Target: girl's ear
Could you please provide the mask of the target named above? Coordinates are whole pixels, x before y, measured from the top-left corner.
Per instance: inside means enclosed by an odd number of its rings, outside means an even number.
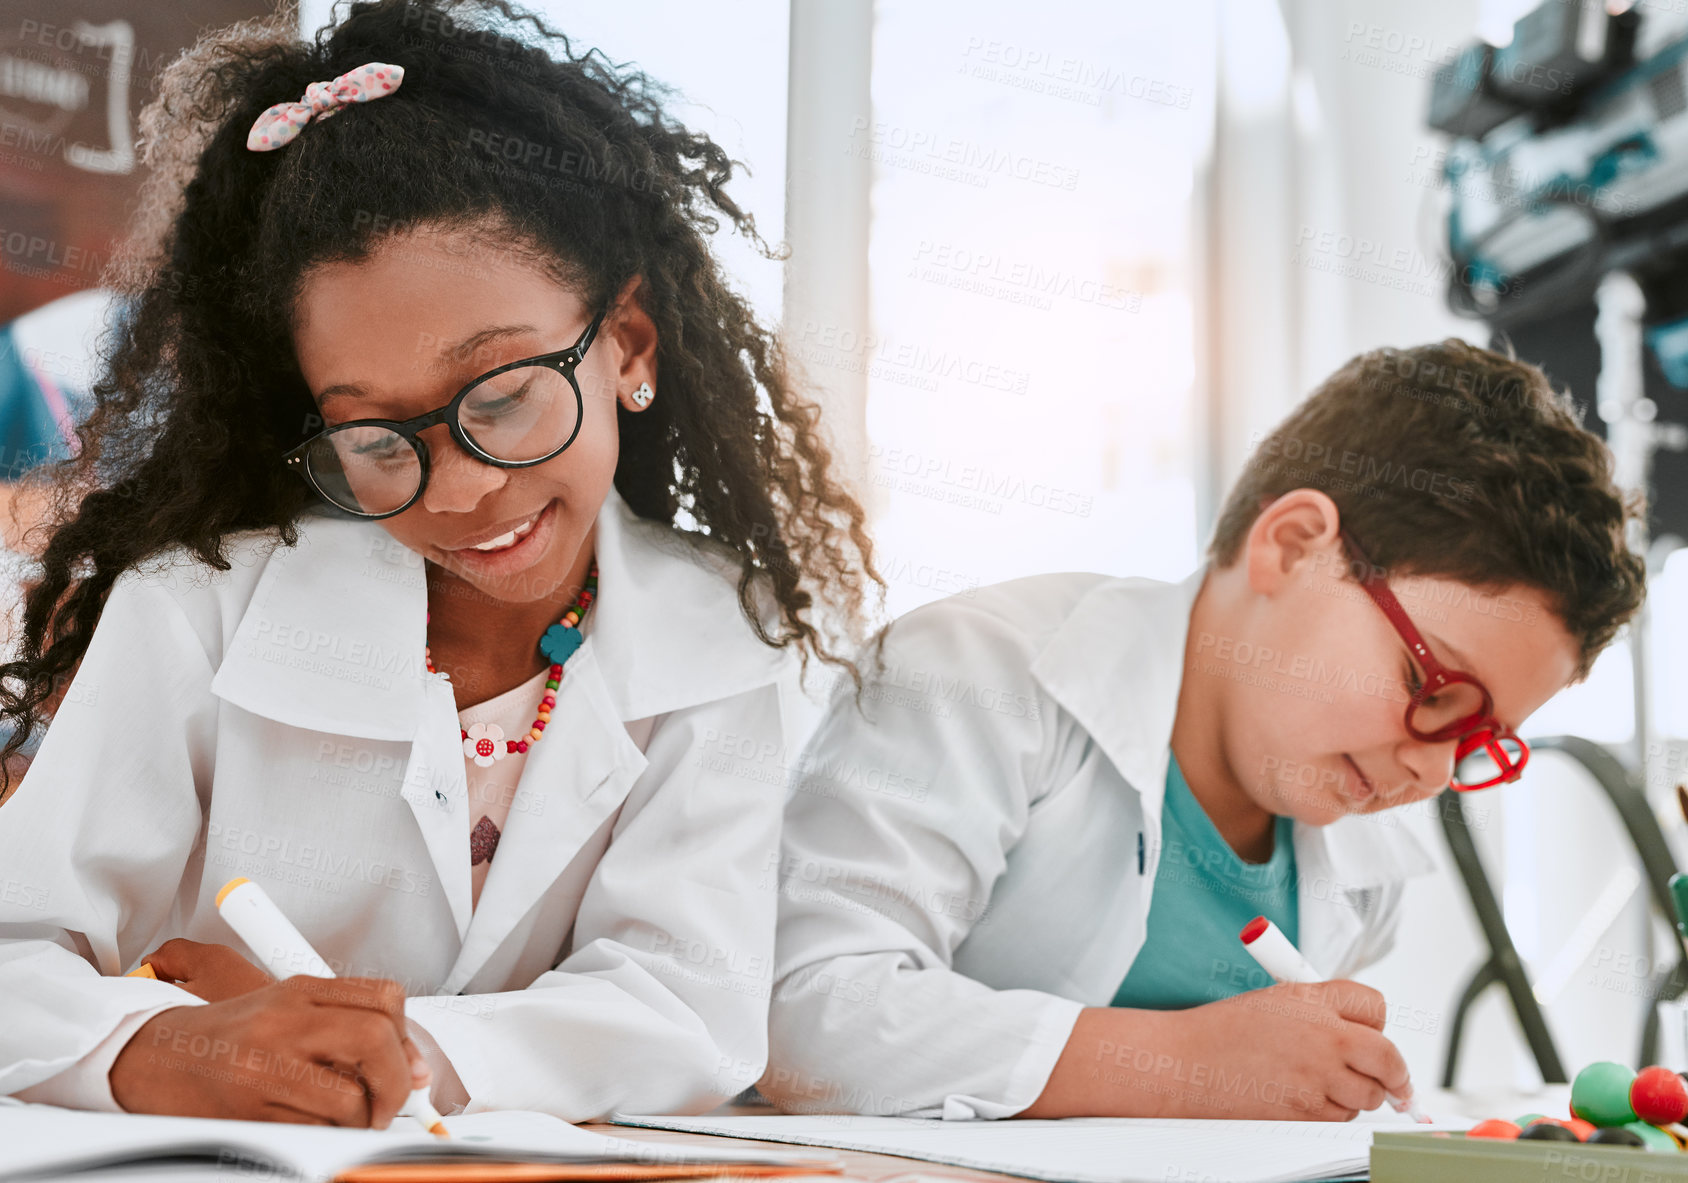
[[[617,399],[626,410],[636,412],[644,410],[654,398],[656,383],[657,330],[654,322],[644,308],[642,299],[644,282],[642,275],[634,275],[622,288],[603,329],[615,342],[619,365],[615,379]]]

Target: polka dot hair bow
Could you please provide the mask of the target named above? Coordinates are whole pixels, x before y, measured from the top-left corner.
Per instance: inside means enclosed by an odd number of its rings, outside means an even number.
[[[247,139],[248,150],[271,151],[289,144],[312,118],[327,118],[347,104],[380,98],[396,90],[402,82],[404,71],[400,66],[371,61],[328,82],[313,82],[307,87],[303,101],[278,103],[269,108],[254,122]]]

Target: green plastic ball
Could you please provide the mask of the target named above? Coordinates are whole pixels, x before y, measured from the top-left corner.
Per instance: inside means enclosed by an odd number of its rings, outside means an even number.
[[[1573,1083],[1571,1097],[1571,1110],[1574,1115],[1601,1127],[1626,1126],[1637,1121],[1629,1096],[1630,1087],[1637,1073],[1624,1065],[1608,1061],[1600,1061],[1590,1064],[1578,1073]]]
[[[1635,1121],[1622,1126],[1641,1138],[1649,1151],[1675,1153],[1679,1150],[1677,1143],[1664,1130],[1642,1121]]]

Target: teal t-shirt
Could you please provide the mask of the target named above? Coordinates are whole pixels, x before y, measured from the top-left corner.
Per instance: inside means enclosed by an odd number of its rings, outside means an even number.
[[[1193,795],[1174,758],[1169,761],[1163,810],[1162,846],[1147,923],[1147,938],[1113,1000],[1113,1006],[1163,1010],[1188,1008],[1273,984],[1271,977],[1255,963],[1239,940],[1239,931],[1257,914],[1269,917],[1293,943],[1299,941],[1296,873],[1291,818],[1277,817],[1272,857],[1263,864],[1246,863],[1228,846]]]

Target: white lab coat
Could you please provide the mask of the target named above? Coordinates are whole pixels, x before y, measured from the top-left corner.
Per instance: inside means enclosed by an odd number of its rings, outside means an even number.
[[[179,551],[121,575],[113,588],[83,663],[22,785],[0,817],[0,1096],[50,1079],[134,1015],[198,1001],[172,984],[121,976],[174,936],[240,946],[213,906],[218,887],[237,874],[259,881],[336,972],[396,978],[411,996],[406,1011],[446,1053],[470,1095],[469,1111],[525,1107],[580,1121],[614,1111],[700,1111],[753,1083],[765,1062],[782,779],[740,752],[778,752],[785,740],[779,699],[796,663],[757,640],[736,601],[737,562],[634,515],[613,491],[598,518],[599,597],[560,686],[546,738],[529,752],[496,857],[472,916],[465,761],[451,686],[423,668],[426,596],[422,559],[375,524],[307,514],[295,549],[255,531],[230,539],[231,570],[219,573]]]
[[[1083,1006],[1108,1006],[1143,943],[1161,844],[1161,809],[1189,615],[1203,572],[1179,584],[1082,574],[1036,575],[917,608],[890,626],[884,675],[871,683],[860,713],[845,688],[804,749],[786,817],[769,1070],[758,1087],[784,1108],[963,1118],[1011,1117],[1038,1098]],[[1294,828],[1301,947],[1313,965],[1329,976],[1347,976],[1389,948],[1405,878],[1433,865],[1414,839],[1383,815]]]

